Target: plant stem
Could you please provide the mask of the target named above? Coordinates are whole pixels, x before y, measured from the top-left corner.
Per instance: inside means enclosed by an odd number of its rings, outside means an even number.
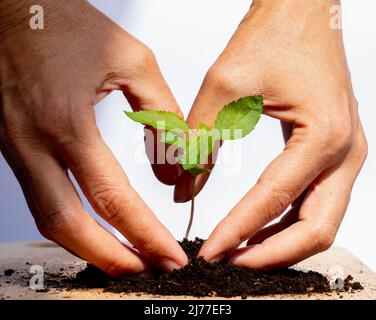
[[[185,235],[185,238],[188,239],[190,231],[192,226],[194,215],[194,205],[195,193],[195,189],[196,177],[193,177],[192,197],[191,202],[190,218],[189,221]]]

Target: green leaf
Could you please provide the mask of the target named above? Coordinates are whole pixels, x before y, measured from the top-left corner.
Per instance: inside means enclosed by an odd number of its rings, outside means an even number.
[[[198,130],[193,132],[189,128],[186,122],[174,113],[165,111],[157,111],[153,110],[134,112],[125,112],[126,116],[135,121],[143,124],[151,126],[156,129],[165,130],[161,136],[161,142],[172,145],[177,145],[183,152],[179,154],[178,159],[184,170],[190,172],[193,178],[203,173],[209,173],[210,170],[200,167],[209,157],[213,150],[214,143],[219,140],[230,140],[239,139],[247,135],[252,131],[259,120],[263,109],[263,96],[248,96],[232,102],[226,106],[218,113],[214,128],[211,128],[205,124],[201,123]],[[189,138],[187,141],[185,133],[189,133]]]
[[[161,139],[160,141],[167,144],[174,145],[174,144],[181,148],[185,147],[185,136],[178,133],[172,130],[170,131],[161,133]]]
[[[199,140],[199,136],[196,134],[190,134],[189,141],[188,139],[185,143],[185,147],[180,159],[182,166],[185,171],[189,171],[191,169],[199,166],[200,165],[199,156],[200,158],[200,154],[199,147],[200,149]]]
[[[200,129],[203,130],[210,131],[213,129],[211,128],[205,124],[204,123],[200,123],[199,126],[199,131]]]
[[[214,140],[210,132],[203,128],[196,131],[198,132],[194,134],[190,133],[189,140],[186,141],[184,150],[180,160],[184,170],[189,171],[190,169],[199,167],[202,164],[207,163],[208,157],[212,153]]]
[[[172,112],[165,111],[147,110],[149,111],[128,112],[124,111],[127,117],[134,121],[142,124],[151,126],[156,129],[162,129],[167,131],[180,129],[184,132],[189,132],[189,128],[186,122],[182,119],[176,114]]]
[[[263,96],[248,96],[232,102],[224,107],[218,114],[214,126],[219,132],[220,139],[225,140],[233,140],[242,138],[249,134],[253,130],[260,118],[263,108]]]
[[[214,145],[213,146],[214,142],[212,134],[212,129],[208,127],[201,127],[198,131],[198,141],[200,149],[199,150],[199,156],[198,154],[199,163],[203,164],[204,162],[208,160],[209,155],[212,153]]]

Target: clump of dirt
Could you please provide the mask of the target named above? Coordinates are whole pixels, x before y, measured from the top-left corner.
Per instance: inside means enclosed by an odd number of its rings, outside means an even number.
[[[199,297],[212,296],[228,297],[241,296],[241,297],[280,294],[306,294],[330,292],[330,286],[327,278],[321,274],[313,271],[305,272],[289,269],[265,272],[256,271],[248,268],[242,268],[230,265],[225,262],[210,263],[201,258],[195,258],[204,241],[196,237],[195,241],[183,240],[180,244],[189,258],[189,263],[184,267],[171,273],[156,272],[146,277],[127,276],[121,279],[113,279],[92,265],[88,265],[86,269],[78,272],[74,281],[77,285],[89,288],[104,288],[104,291],[118,293],[144,293],[156,295],[187,295]],[[344,291],[364,289],[359,282],[352,283],[353,278],[349,275],[344,282]]]
[[[11,269],[7,269],[4,271],[4,275],[8,277],[9,276],[11,276],[14,272],[15,274],[15,270]]]
[[[350,275],[348,275],[344,281],[344,289],[345,291],[358,290],[362,290],[364,289],[360,282],[351,282],[354,280],[352,276]]]

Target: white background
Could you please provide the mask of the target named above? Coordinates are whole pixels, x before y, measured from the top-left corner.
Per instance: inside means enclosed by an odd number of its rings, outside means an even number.
[[[249,0],[191,0],[187,1],[161,0],[96,0],[91,2],[154,50],[162,70],[184,113],[188,112],[207,69],[225,46],[250,4]],[[343,23],[345,43],[355,92],[360,104],[360,113],[369,144],[369,157],[355,185],[348,211],[338,234],[335,245],[347,248],[376,271],[376,255],[374,247],[376,243],[376,147],[376,108],[375,104],[376,46],[375,38],[376,34],[376,2],[372,0],[344,0],[343,5]],[[98,124],[105,139],[125,169],[134,186],[158,216],[177,238],[182,238],[188,217],[189,204],[173,204],[172,197],[173,188],[158,184],[144,158],[141,127],[122,116],[121,110],[129,108],[120,93],[113,93],[97,107]],[[240,142],[243,152],[235,161],[241,166],[236,174],[229,172],[230,167],[224,163],[217,166],[205,189],[197,198],[196,217],[191,234],[206,238],[215,225],[233,206],[256,180],[263,168],[284,148],[278,121],[264,117],[253,134]],[[16,180],[2,157],[0,159],[0,241],[41,240]],[[226,144],[221,152],[230,155],[234,150],[234,145]]]

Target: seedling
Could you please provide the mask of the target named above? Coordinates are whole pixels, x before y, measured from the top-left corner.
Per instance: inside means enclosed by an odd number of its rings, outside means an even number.
[[[128,117],[133,120],[144,125],[150,126],[158,130],[162,130],[161,142],[174,146],[179,152],[177,159],[184,170],[189,172],[192,176],[193,182],[190,217],[189,223],[185,234],[185,238],[189,238],[189,233],[192,225],[194,214],[195,183],[198,175],[211,172],[202,166],[208,162],[208,157],[212,154],[215,143],[220,141],[240,139],[246,136],[254,129],[260,118],[263,108],[263,96],[248,96],[232,102],[224,106],[218,114],[213,128],[203,123],[199,125],[199,129],[190,129],[186,122],[173,112],[159,111],[152,110],[133,112],[124,112]]]

